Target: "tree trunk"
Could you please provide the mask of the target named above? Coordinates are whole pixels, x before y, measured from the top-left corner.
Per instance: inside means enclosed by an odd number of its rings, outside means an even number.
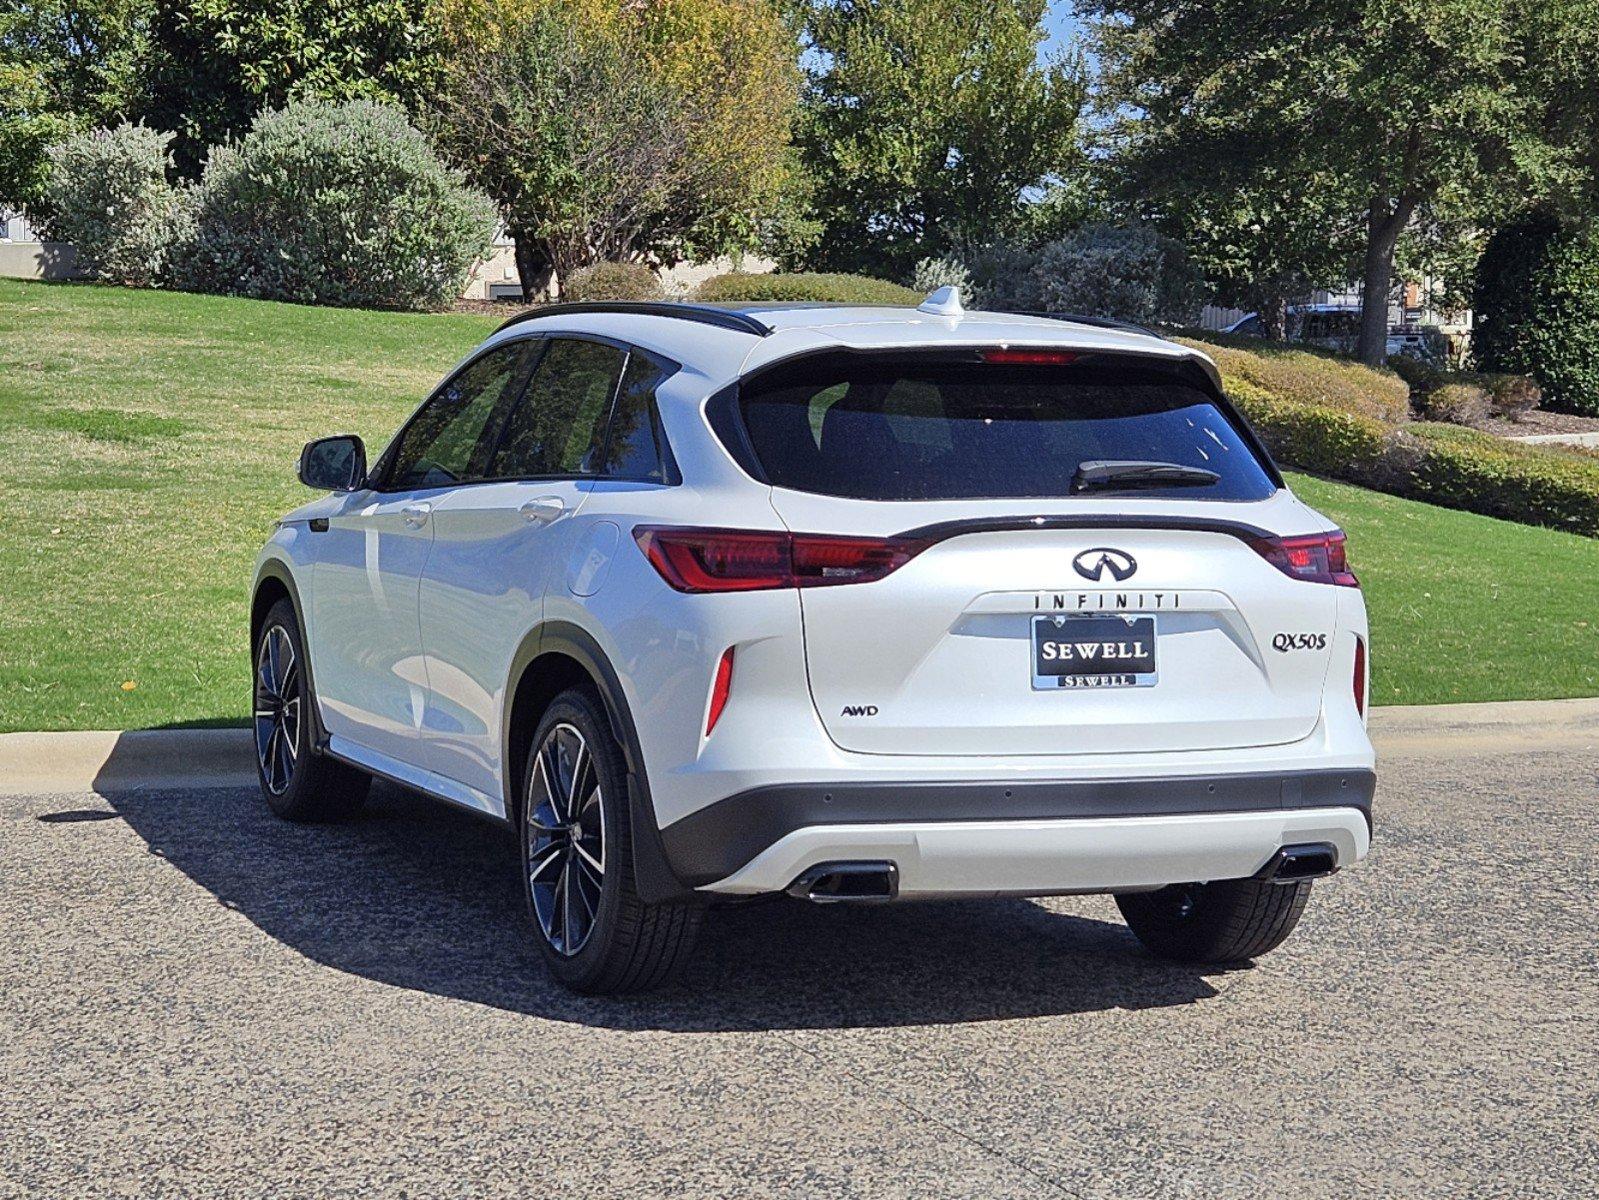
[[[1258,309],[1263,332],[1266,339],[1275,342],[1285,342],[1287,334],[1288,296],[1279,294],[1262,295]]]
[[[549,299],[554,272],[554,265],[543,242],[526,231],[514,230],[510,232],[514,242],[516,264],[524,300],[531,303]]]
[[[1408,221],[1414,206],[1413,198],[1402,195],[1391,204],[1384,198],[1373,198],[1368,210],[1368,226],[1364,259],[1361,321],[1356,356],[1367,366],[1381,366],[1385,360],[1388,326],[1388,309],[1392,280],[1394,251],[1399,237]]]

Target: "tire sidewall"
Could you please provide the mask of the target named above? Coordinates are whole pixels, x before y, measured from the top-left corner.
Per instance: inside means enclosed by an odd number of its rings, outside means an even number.
[[[260,789],[269,807],[279,816],[290,817],[299,811],[306,783],[312,711],[308,666],[301,634],[292,603],[285,599],[274,604],[262,624],[252,651],[251,666],[251,697],[253,714],[261,650],[272,630],[281,627],[286,632],[299,666],[296,690],[300,705],[301,718],[296,732],[295,763],[288,785],[281,793],[273,794],[260,761],[253,718],[251,726],[252,744]]]
[[[536,728],[524,766],[518,822],[522,887],[531,932],[552,974],[564,985],[582,990],[601,975],[611,956],[612,943],[619,935],[619,915],[631,865],[626,776],[620,751],[598,702],[583,691],[562,692],[549,706]],[[578,730],[588,746],[598,778],[605,835],[605,865],[598,913],[590,936],[577,954],[568,956],[555,950],[544,933],[537,916],[529,872],[529,823],[533,771],[538,750],[552,729],[559,724],[570,724]]]

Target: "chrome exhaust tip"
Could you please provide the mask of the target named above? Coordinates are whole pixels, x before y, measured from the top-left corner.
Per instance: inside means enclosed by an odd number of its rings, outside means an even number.
[[[897,865],[887,861],[849,861],[818,864],[801,874],[786,890],[789,895],[815,903],[863,903],[888,901],[897,898],[899,885]]]
[[[1337,850],[1333,843],[1320,842],[1284,846],[1278,850],[1256,876],[1255,878],[1281,884],[1289,884],[1331,875],[1338,869]]]

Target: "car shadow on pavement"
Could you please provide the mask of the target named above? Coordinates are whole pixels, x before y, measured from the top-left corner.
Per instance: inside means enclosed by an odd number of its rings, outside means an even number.
[[[526,924],[514,840],[500,827],[382,784],[360,817],[341,825],[294,826],[273,818],[254,790],[112,792],[104,798],[160,857],[271,936],[321,964],[390,984],[551,1019],[611,1028],[707,1031],[880,1027],[966,1022],[1113,1009],[1141,1009],[1193,1003],[1217,995],[1202,971],[1150,959],[1121,924],[1059,914],[1022,900],[948,902],[871,907],[816,906],[786,899],[712,910],[683,981],[659,992],[621,998],[574,997],[550,980]]]

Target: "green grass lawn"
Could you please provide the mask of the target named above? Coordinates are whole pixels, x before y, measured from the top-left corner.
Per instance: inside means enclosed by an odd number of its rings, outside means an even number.
[[[252,562],[275,517],[309,496],[291,475],[296,451],[311,436],[338,431],[360,432],[376,450],[435,380],[493,326],[489,318],[352,312],[218,298],[0,280],[0,603],[0,730],[145,727],[178,723],[236,723],[247,711],[248,667],[244,633]],[[1599,694],[1599,542],[1450,511],[1302,477],[1300,494],[1345,524],[1372,609],[1376,702],[1411,703]]]

